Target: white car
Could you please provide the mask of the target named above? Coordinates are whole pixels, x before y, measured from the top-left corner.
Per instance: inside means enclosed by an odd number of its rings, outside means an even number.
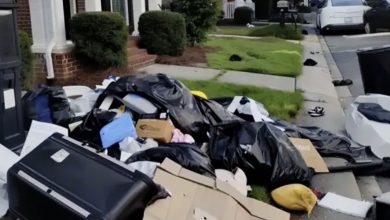
[[[327,31],[334,30],[342,30],[359,29],[363,30],[364,26],[363,15],[365,11],[371,8],[365,4],[363,0],[326,0],[320,5],[317,17],[317,28],[323,33]]]

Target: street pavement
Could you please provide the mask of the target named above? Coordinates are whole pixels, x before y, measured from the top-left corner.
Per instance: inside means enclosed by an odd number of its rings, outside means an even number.
[[[364,89],[361,77],[360,66],[359,67],[358,57],[356,52],[360,49],[366,49],[374,47],[390,46],[390,33],[385,33],[371,34],[369,35],[357,32],[353,33],[349,32],[337,32],[324,36],[325,40],[340,71],[344,79],[351,79],[355,83],[351,86],[349,86],[350,91],[353,97],[356,97],[360,95],[364,94]]]

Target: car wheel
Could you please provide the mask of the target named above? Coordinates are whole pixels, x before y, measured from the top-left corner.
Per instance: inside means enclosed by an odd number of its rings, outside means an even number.
[[[376,28],[372,26],[369,22],[367,22],[364,27],[365,28],[365,32],[368,34],[372,33],[376,33]]]

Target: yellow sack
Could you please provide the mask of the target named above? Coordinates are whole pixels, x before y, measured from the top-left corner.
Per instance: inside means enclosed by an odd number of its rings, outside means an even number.
[[[192,94],[200,97],[206,99],[208,99],[207,95],[203,92],[201,91],[191,91]]]
[[[315,194],[307,187],[301,184],[289,184],[291,185],[286,185],[278,188],[272,191],[271,195],[274,201],[281,206],[290,210],[301,211],[307,211],[309,215],[315,206],[317,202],[317,198]]]

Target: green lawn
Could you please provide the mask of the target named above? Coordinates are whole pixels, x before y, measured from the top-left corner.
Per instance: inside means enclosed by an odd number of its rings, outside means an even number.
[[[304,100],[303,95],[297,92],[286,92],[274,90],[266,88],[262,88],[250,86],[245,86],[226,83],[222,83],[214,81],[202,81],[180,80],[182,82],[191,90],[200,90],[206,93],[209,98],[224,97],[228,97],[240,95],[247,96],[251,98],[264,104],[264,105],[271,115],[286,120],[290,119],[295,116],[300,109]]]
[[[261,27],[249,28],[245,26],[222,26],[216,27],[215,31],[211,33],[214,33],[212,34],[233,35],[245,36],[264,37],[276,37],[284,39],[297,40],[302,40],[303,36],[299,27],[295,31],[295,27],[292,25],[287,25],[284,27],[280,27],[280,26],[276,24],[274,25],[269,25]]]
[[[302,70],[302,63],[301,58],[303,50],[302,45],[288,42],[287,41],[275,38],[265,38],[257,40],[240,39],[232,38],[216,38],[210,37],[208,41],[204,44],[207,46],[217,48],[214,50],[210,50],[207,53],[207,59],[209,67],[224,70],[233,70],[250,72],[268,74],[294,77],[300,75]],[[229,57],[233,54],[238,54],[243,60],[239,62],[235,62],[229,61]]]

